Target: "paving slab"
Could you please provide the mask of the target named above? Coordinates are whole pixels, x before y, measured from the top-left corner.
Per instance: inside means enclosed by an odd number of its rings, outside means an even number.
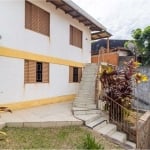
[[[21,110],[13,111],[13,113],[2,113],[0,118],[0,122],[4,122],[7,125],[11,127],[23,127],[21,126],[28,127],[46,127],[55,126],[74,125],[80,125],[84,123],[80,120],[74,117],[71,110],[72,108],[72,101],[69,102],[64,102],[53,104],[45,105],[37,107],[25,109]]]

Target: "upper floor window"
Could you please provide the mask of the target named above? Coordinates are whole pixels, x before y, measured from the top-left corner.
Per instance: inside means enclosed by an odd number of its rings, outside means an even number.
[[[25,27],[36,32],[49,36],[50,34],[50,14],[44,10],[38,7],[27,1],[25,1]]]
[[[82,31],[81,31],[78,29],[70,25],[70,44],[80,48],[82,48]]]
[[[38,82],[47,83],[49,82],[49,63],[43,62],[38,62],[30,60],[25,60],[24,65],[24,82],[27,83],[34,83]]]

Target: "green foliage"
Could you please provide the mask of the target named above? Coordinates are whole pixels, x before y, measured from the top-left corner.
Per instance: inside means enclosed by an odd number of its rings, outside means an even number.
[[[8,135],[4,132],[0,131],[0,140],[5,140],[7,136]],[[12,114],[12,111],[7,107],[0,107],[0,112],[11,112]]]
[[[103,150],[104,148],[102,145],[96,142],[95,137],[93,137],[89,134],[87,134],[85,138],[83,140],[83,144],[81,149],[89,150],[93,150],[96,149],[94,150],[98,149],[99,150]]]
[[[136,28],[138,29],[132,31],[132,37],[137,40],[141,39],[142,30],[140,28]]]
[[[16,150],[25,149],[44,149],[50,150],[53,149],[62,149],[66,150],[67,149],[71,150],[84,149],[83,146],[85,135],[90,134],[95,137],[96,137],[96,140],[102,142],[105,147],[105,149],[121,149],[121,147],[107,140],[103,137],[101,135],[97,136],[97,134],[91,130],[89,130],[86,128],[82,126],[67,126],[65,127],[60,127],[40,128],[14,128],[10,128],[10,127],[1,129],[4,132],[8,134],[7,139],[5,140],[0,141],[0,150],[7,149],[12,149]]]
[[[135,30],[132,31],[132,37],[134,38],[136,46],[137,46],[139,52],[141,57],[141,61],[143,65],[147,65],[150,64],[150,26],[147,26],[147,27],[143,29],[143,30],[139,28]]]

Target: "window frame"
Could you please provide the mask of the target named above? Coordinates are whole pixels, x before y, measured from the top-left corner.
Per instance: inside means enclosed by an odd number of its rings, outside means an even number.
[[[24,82],[25,84],[32,83],[49,83],[49,63],[45,62],[34,61],[30,60],[24,60]],[[42,68],[37,68],[40,66]],[[38,76],[41,76],[41,79],[40,77]],[[38,78],[39,77],[39,80]]]
[[[30,2],[25,0],[25,28],[41,34],[48,36],[50,36],[50,13],[39,7],[35,5]]]
[[[83,46],[83,32],[77,28],[71,25],[70,26],[70,45],[77,46],[75,47],[82,48]]]
[[[69,66],[69,83],[79,83],[81,81],[82,75],[82,67],[79,67]],[[76,71],[77,68],[77,73]]]

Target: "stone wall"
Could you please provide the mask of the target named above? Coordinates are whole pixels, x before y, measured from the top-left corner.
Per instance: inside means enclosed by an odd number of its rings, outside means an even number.
[[[140,72],[147,75],[149,79],[149,81],[147,82],[142,83],[138,84],[136,88],[135,89],[135,94],[136,98],[134,102],[134,107],[138,107],[138,109],[145,110],[150,110],[150,66],[148,67],[141,67],[139,68],[139,72]]]
[[[138,121],[137,136],[137,149],[150,149],[150,111],[147,112],[142,116],[141,117],[139,121]]]

